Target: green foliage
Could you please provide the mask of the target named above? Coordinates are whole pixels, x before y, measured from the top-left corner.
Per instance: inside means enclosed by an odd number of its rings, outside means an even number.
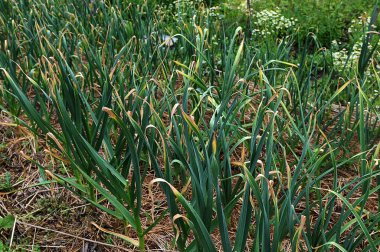
[[[0,58],[4,106],[16,116],[25,113],[31,123],[21,122],[55,149],[60,161],[68,166],[69,174],[56,174],[46,168],[46,175],[133,230],[121,234],[96,226],[101,231],[120,238],[141,251],[146,250],[145,237],[166,215],[172,219],[176,249],[183,251],[218,251],[213,234],[218,233],[223,251],[246,251],[250,240],[252,244],[250,251],[281,251],[286,241],[293,251],[319,249],[325,252],[335,248],[345,251],[374,251],[379,245],[379,212],[366,208],[370,198],[375,198],[380,186],[370,182],[380,175],[378,167],[380,112],[375,109],[375,100],[367,98],[380,81],[375,71],[370,79],[364,73],[371,65],[375,51],[362,46],[356,69],[349,69],[350,75],[337,77],[333,66],[334,62],[315,36],[308,35],[304,28],[287,33],[276,33],[266,39],[248,38],[241,27],[226,24],[218,11],[201,4],[184,6],[182,2],[160,8],[153,3],[135,4],[128,1],[94,1],[91,6],[77,1],[58,2],[41,0],[18,3],[0,1],[0,8],[12,8],[13,12],[0,12],[2,35]],[[165,210],[149,211],[142,206],[147,201],[146,186],[150,189],[157,184],[166,197]],[[326,7],[310,1],[303,6],[290,0],[289,13],[303,13],[313,5],[322,14]],[[342,184],[339,173],[347,168],[354,173],[356,164],[359,168],[357,176]],[[358,142],[359,153],[352,150],[353,142]],[[299,37],[298,51],[294,52],[295,39]],[[363,45],[371,43],[371,36],[366,36]],[[151,192],[152,210],[157,210]],[[148,174],[153,174],[155,179],[148,181]],[[305,19],[298,18],[301,24],[306,25]],[[339,211],[334,205],[341,202]],[[232,240],[231,229],[236,232]],[[150,217],[143,223],[143,216]]]
[[[269,0],[254,0],[256,1],[251,1],[252,13],[255,14],[265,9],[274,10],[278,8],[280,13],[287,18],[296,18],[299,22],[299,31],[298,35],[301,41],[304,41],[310,32],[316,34],[321,45],[329,47],[332,40],[340,40],[347,41],[348,37],[347,30],[351,21],[355,18],[359,16],[364,12],[370,12],[376,0],[360,0],[344,1],[336,0],[328,1],[306,0]],[[225,4],[235,9],[237,6],[241,6],[240,11],[233,13],[230,19],[237,18],[242,15],[246,15],[246,8],[245,1],[225,1]]]
[[[0,242],[0,252],[4,252],[9,250],[7,249],[5,244],[1,241]]]
[[[0,191],[9,191],[13,186],[11,180],[11,175],[9,171],[7,171],[4,176],[0,177]]]
[[[8,216],[0,217],[0,230],[3,229],[10,229],[14,226],[15,218],[15,217],[11,215],[6,215]]]

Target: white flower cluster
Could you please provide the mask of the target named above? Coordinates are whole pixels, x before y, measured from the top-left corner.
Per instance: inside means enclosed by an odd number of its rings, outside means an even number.
[[[174,3],[176,13],[175,16],[178,20],[186,20],[190,21],[195,14],[197,9],[202,2],[202,0],[176,0],[172,2]]]
[[[353,47],[351,54],[349,52],[346,48],[343,48],[342,50],[334,52],[332,54],[334,66],[336,70],[342,73],[345,70],[350,70],[355,66],[357,65],[360,56],[362,44],[361,42],[356,42]],[[335,46],[336,42],[335,40],[331,43],[334,44],[331,46]]]
[[[155,11],[156,15],[162,19],[166,19],[170,17],[174,18],[174,20],[179,21],[184,21],[191,22],[194,16],[208,16],[215,17],[219,19],[223,19],[225,17],[222,13],[222,8],[219,6],[208,7],[204,5],[202,0],[176,0],[166,5],[158,5]]]
[[[352,35],[353,34],[362,33],[364,27],[365,31],[368,29],[368,26],[371,20],[371,18],[370,17],[366,17],[366,14],[364,14],[364,15],[352,20],[351,23],[350,27],[348,29],[348,33]],[[374,29],[377,27],[374,25],[372,25],[372,28]]]
[[[186,6],[188,7],[192,5],[199,4],[203,3],[202,2],[202,0],[176,0],[172,2],[174,3],[173,4],[177,7],[183,5],[181,6]]]
[[[351,39],[356,43],[353,46],[351,53],[345,48],[339,50],[338,42],[335,40],[331,42],[331,47],[335,52],[332,53],[333,61],[335,69],[342,74],[344,71],[351,72],[357,66],[359,58],[361,53],[363,37],[365,36],[365,32],[363,35],[363,31],[367,31],[368,25],[371,21],[369,17],[366,18],[363,14],[363,16],[352,20],[351,24],[347,32],[351,35]],[[367,76],[371,76],[369,68],[366,73]],[[368,49],[370,50],[373,48],[372,45],[368,45]],[[377,27],[373,25],[373,30]]]
[[[248,10],[247,8],[246,1],[226,1],[223,5],[226,9],[231,10],[236,10],[240,12],[246,12],[248,15]]]
[[[221,9],[220,6],[216,6],[209,8],[209,15],[212,17],[217,17],[219,19],[223,19],[224,17],[225,16],[221,13]]]
[[[280,11],[278,8],[275,10],[264,10],[253,14],[254,22],[254,27],[253,34],[264,37],[271,35],[275,35],[280,36],[288,34],[296,27],[297,19],[295,18],[287,18],[281,15]]]

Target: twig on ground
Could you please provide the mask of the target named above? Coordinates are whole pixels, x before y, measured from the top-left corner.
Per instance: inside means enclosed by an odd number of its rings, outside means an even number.
[[[124,251],[129,251],[131,250],[110,244],[105,243],[94,240],[89,239],[82,237],[81,237],[67,233],[43,227],[27,223],[19,221],[17,221],[17,223],[27,226],[33,227],[34,228],[53,232],[71,237],[86,241],[98,244],[105,246],[113,247]],[[14,222],[16,223],[16,221]]]

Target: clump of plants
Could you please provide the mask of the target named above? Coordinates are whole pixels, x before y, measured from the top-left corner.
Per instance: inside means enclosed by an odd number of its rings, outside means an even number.
[[[367,45],[374,43],[375,36],[364,36],[355,70],[349,68],[346,79],[336,78],[335,70],[327,67],[319,68],[325,61],[316,62],[318,55],[326,51],[315,36],[308,36],[304,46],[294,55],[294,39],[298,37],[297,22],[276,12],[267,11],[255,13],[258,30],[275,39],[251,39],[242,27],[228,25],[214,14],[219,11],[201,3],[187,7],[184,1],[177,1],[168,15],[168,9],[158,9],[153,2],[95,1],[91,7],[80,1],[66,0],[58,9],[55,1],[36,0],[19,4],[17,0],[0,1],[0,9],[14,8],[13,12],[0,12],[1,39],[0,46],[2,106],[37,137],[45,139],[54,158],[68,170],[61,174],[48,167],[40,167],[51,183],[61,185],[95,208],[113,218],[118,225],[124,227],[123,232],[115,232],[114,227],[104,227],[102,222],[92,224],[99,231],[123,239],[127,248],[143,251],[152,250],[149,233],[161,223],[172,228],[173,249],[181,251],[306,251],[355,250],[376,251],[380,243],[379,231],[380,219],[379,205],[380,173],[378,156],[380,152],[379,131],[380,111],[373,109],[377,101],[367,98],[379,82],[364,75],[376,55]],[[160,42],[161,36],[168,33],[168,39]],[[164,203],[158,205],[157,194]],[[372,15],[378,15],[377,4]]]
[[[255,12],[252,16],[253,16],[253,34],[259,38],[265,39],[271,36],[273,37],[280,38],[286,35],[292,34],[296,28],[297,19],[292,17],[291,18],[287,18],[280,14],[280,10],[278,8],[274,10],[263,10],[259,12]]]
[[[281,1],[271,1],[257,0],[255,1],[250,1],[252,10],[252,13],[257,13],[266,9],[271,10],[279,9],[282,15],[286,18],[296,18],[299,22],[299,30],[297,34],[299,40],[305,42],[310,33],[312,33],[316,35],[320,44],[323,46],[330,47],[331,41],[336,40],[341,41],[347,39],[347,29],[353,17],[359,16],[364,12],[370,12],[376,1],[374,0],[360,0],[344,1],[334,0],[326,2],[326,1],[303,0]],[[239,3],[242,1],[236,1]]]
[[[333,59],[333,63],[336,70],[342,74],[347,73],[355,73],[357,67],[366,37],[372,38],[373,34],[377,33],[376,28],[377,30],[376,21],[371,22],[371,18],[367,14],[363,14],[363,15],[353,20],[352,21],[350,27],[348,28],[348,32],[350,36],[350,41],[345,46],[349,48],[341,47],[345,45],[342,42],[332,41],[331,50],[333,51],[332,55]],[[380,68],[378,63],[380,59],[378,58],[379,54],[378,45],[379,47],[379,41],[375,38],[365,45],[367,47],[366,50],[374,50],[374,56],[372,59],[371,64],[374,68],[370,67],[366,70],[365,74],[370,78],[374,78],[373,71]]]

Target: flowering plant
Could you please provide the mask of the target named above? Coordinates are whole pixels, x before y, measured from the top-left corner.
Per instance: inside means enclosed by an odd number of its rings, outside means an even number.
[[[278,8],[274,10],[270,10],[266,9],[259,12],[253,14],[254,26],[253,34],[265,38],[269,36],[274,35],[281,37],[285,36],[289,34],[295,30],[297,21],[299,21],[295,18],[287,18],[283,16]]]

